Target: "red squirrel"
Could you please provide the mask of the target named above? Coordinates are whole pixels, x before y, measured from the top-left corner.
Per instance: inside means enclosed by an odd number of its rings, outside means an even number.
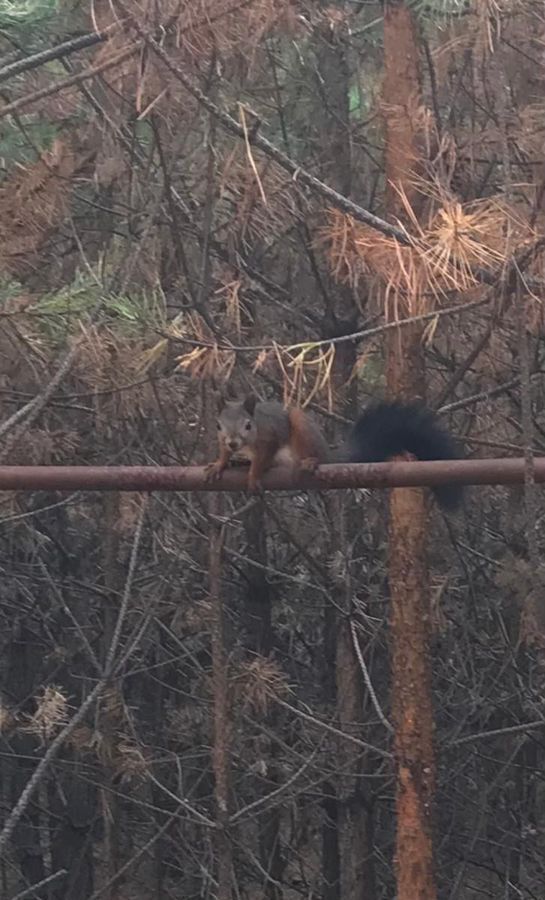
[[[249,396],[243,400],[232,400],[225,403],[218,416],[219,457],[207,467],[207,480],[217,480],[233,458],[251,461],[247,483],[250,490],[260,490],[262,476],[274,465],[291,465],[307,471],[313,471],[323,462],[380,462],[405,453],[422,460],[457,459],[460,454],[452,437],[442,429],[433,413],[419,404],[406,404],[394,401],[378,403],[370,407],[357,419],[345,444],[339,451],[331,451],[319,427],[305,411],[296,407],[287,409],[275,401],[258,401],[255,396]],[[459,505],[462,489],[456,485],[445,485],[434,488],[434,493],[443,508],[452,509]]]

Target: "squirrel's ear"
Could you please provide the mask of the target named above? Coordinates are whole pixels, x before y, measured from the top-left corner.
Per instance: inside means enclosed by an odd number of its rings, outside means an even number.
[[[227,404],[235,399],[235,394],[233,388],[228,384],[221,387],[216,396],[217,406],[218,412],[221,412]]]
[[[243,406],[246,412],[252,417],[254,413],[257,402],[257,397],[253,394],[247,396],[243,402]]]

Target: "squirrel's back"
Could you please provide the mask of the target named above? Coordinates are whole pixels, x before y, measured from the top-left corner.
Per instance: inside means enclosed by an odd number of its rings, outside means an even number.
[[[334,460],[365,463],[385,461],[406,452],[420,460],[443,460],[459,458],[460,454],[454,440],[441,426],[432,412],[419,404],[403,403],[398,401],[377,403],[367,408],[354,425],[347,443],[339,452],[332,455],[320,429],[306,411],[297,407],[286,409],[277,401],[258,401],[254,395],[243,400],[229,401],[221,409],[218,419],[218,434],[221,452],[217,461],[212,465],[210,477],[218,477],[232,458],[248,459],[251,463],[249,479],[255,485],[273,464],[299,465],[309,470],[319,464]],[[441,505],[452,509],[458,505],[463,491],[458,485],[445,485],[435,488],[434,492]]]

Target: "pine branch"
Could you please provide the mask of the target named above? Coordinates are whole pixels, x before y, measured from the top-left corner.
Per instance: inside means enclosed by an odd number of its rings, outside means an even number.
[[[169,70],[184,86],[192,96],[221,122],[226,129],[264,152],[286,171],[292,175],[294,180],[306,185],[325,198],[331,205],[357,220],[406,245],[410,245],[410,239],[406,232],[376,216],[338,192],[311,174],[259,133],[246,130],[230,115],[221,109],[197,86],[193,84],[180,67],[173,63],[159,44],[142,30],[134,19],[133,23],[140,35],[149,45]]]
[[[118,65],[141,50],[139,45],[132,45],[113,57],[93,67],[88,68],[74,75],[36,91],[28,94],[0,108],[0,118],[3,118],[33,103],[46,97],[51,96],[69,87],[80,84],[85,81]]]
[[[116,22],[104,30],[83,35],[66,41],[53,47],[32,54],[0,68],[0,84],[21,73],[32,70],[52,61],[105,41],[112,32],[118,26]]]

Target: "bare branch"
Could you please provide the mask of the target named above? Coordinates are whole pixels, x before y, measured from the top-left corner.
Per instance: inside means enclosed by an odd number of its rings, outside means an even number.
[[[301,474],[287,467],[280,466],[269,471],[262,480],[266,491],[320,491],[332,489],[346,489],[408,487],[424,486],[433,487],[445,484],[474,485],[521,484],[524,480],[524,459],[517,458],[479,459],[428,461],[403,461],[362,464],[330,464],[321,466],[315,474],[305,472]],[[173,491],[182,492],[205,491],[237,492],[247,490],[247,472],[234,468],[223,473],[220,480],[212,483],[206,480],[206,468],[202,466],[189,467],[117,466],[0,466],[0,490],[52,490],[67,491],[80,490],[103,491]],[[538,483],[545,482],[545,457],[535,458],[535,478]]]
[[[88,68],[74,75],[36,91],[28,94],[0,108],[0,119],[5,117],[37,101],[60,92],[69,87],[80,84],[86,80],[115,67],[139,51],[139,45],[132,45],[113,57],[93,67]]]
[[[68,724],[63,728],[52,742],[28,781],[15,806],[10,813],[0,834],[0,856],[3,855],[15,829],[26,809],[34,792],[41,782],[50,765],[56,757],[67,739],[73,732],[99,697],[104,687],[105,682],[102,678],[94,687],[78,709]]]
[[[173,63],[165,52],[153,38],[146,35],[135,20],[132,21],[141,36],[150,46],[169,70],[200,103],[222,123],[227,130],[260,149],[273,159],[297,181],[313,189],[331,203],[331,205],[356,219],[406,245],[410,244],[410,238],[403,230],[381,219],[339,193],[311,174],[259,133],[246,133],[244,128],[230,115],[222,110],[194,84],[187,77],[181,68]]]
[[[19,74],[39,67],[50,61],[69,55],[80,50],[88,48],[105,41],[118,26],[117,22],[103,30],[85,34],[25,57],[7,65],[0,69],[0,84]]]
[[[353,621],[350,621],[350,629],[354,648],[364,679],[368,691],[375,711],[380,720],[388,732],[393,733],[393,728],[384,713],[380,705],[370,678],[368,670],[361,650],[355,625]]]
[[[35,895],[37,891],[61,877],[67,875],[67,869],[59,869],[58,871],[48,876],[39,882],[33,885],[14,896],[11,900],[23,900],[28,897]]]

